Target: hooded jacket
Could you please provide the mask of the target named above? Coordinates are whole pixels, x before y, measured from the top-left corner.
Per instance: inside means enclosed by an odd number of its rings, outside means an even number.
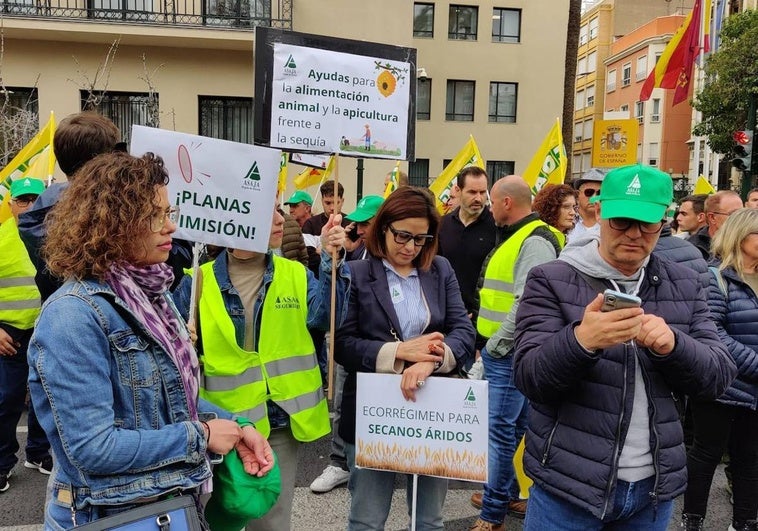
[[[524,463],[526,472],[540,487],[602,519],[613,504],[619,469],[619,458],[630,427],[635,395],[635,374],[641,374],[648,407],[642,412],[648,416],[650,450],[655,481],[651,496],[656,500],[671,500],[686,489],[686,458],[682,430],[671,392],[680,392],[702,399],[714,399],[722,394],[736,374],[736,368],[719,338],[709,313],[703,289],[695,271],[650,255],[641,279],[619,278],[617,283],[638,282],[637,295],[642,299],[644,312],[662,317],[673,330],[676,347],[665,357],[629,342],[590,353],[578,343],[573,330],[583,318],[585,308],[598,293],[562,255],[559,259],[531,270],[519,308],[516,321],[514,366],[516,385],[531,401]],[[577,241],[573,246],[598,245],[590,238]],[[570,259],[572,252],[570,244],[564,251]],[[635,357],[640,371],[635,370]]]

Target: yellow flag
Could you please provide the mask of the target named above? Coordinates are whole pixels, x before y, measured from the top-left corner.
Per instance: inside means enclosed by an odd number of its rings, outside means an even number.
[[[11,183],[17,179],[28,176],[38,178],[49,183],[51,180],[55,165],[55,159],[52,149],[52,143],[55,130],[55,122],[54,115],[51,111],[50,120],[19,152],[0,173],[0,223],[4,221],[10,217],[9,194]],[[34,174],[27,173],[34,165]],[[41,152],[49,147],[46,156]]]
[[[278,180],[277,189],[278,194],[282,194],[286,188],[287,177],[288,171],[288,154],[283,151],[280,158],[280,168],[278,176]]]
[[[693,194],[707,194],[709,195],[714,193],[717,191],[715,189],[705,177],[701,175],[696,182],[693,192]]]
[[[438,211],[442,214],[445,210],[445,205],[450,196],[450,190],[455,184],[455,180],[459,172],[466,166],[473,165],[485,169],[485,164],[478,147],[472,135],[471,134],[469,140],[450,163],[444,168],[442,172],[429,187],[436,199],[436,204]]]
[[[330,156],[326,169],[314,168],[307,168],[297,176],[296,176],[294,180],[295,190],[302,190],[314,185],[318,185],[327,180],[334,167],[334,156]]]
[[[399,187],[399,182],[400,162],[398,161],[395,166],[390,175],[390,180],[386,185],[383,197],[386,199],[389,195]]]
[[[550,130],[524,172],[522,176],[535,194],[546,184],[560,184],[564,182],[567,166],[567,159],[559,121],[557,119],[554,125]]]

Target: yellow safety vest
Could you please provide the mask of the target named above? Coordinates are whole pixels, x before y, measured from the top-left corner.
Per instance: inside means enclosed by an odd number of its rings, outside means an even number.
[[[41,297],[34,279],[36,271],[19,236],[15,219],[11,217],[0,225],[0,322],[4,323],[22,330],[32,329],[36,319],[40,313]]]
[[[489,338],[497,331],[505,319],[513,304],[515,299],[513,292],[514,286],[514,267],[523,243],[537,227],[546,226],[555,234],[561,247],[566,238],[556,229],[539,220],[533,220],[519,229],[497,248],[487,265],[482,286],[479,292],[480,306],[477,318],[477,331],[484,337]]]
[[[199,301],[199,311],[203,350],[202,359],[204,376],[200,391],[200,396],[221,407],[250,419],[264,436],[268,437],[270,430],[266,401],[271,400],[288,413],[293,436],[299,441],[310,442],[327,434],[331,431],[327,403],[323,394],[321,377],[314,346],[306,325],[308,312],[307,293],[307,276],[304,265],[273,255],[274,275],[263,302],[258,351],[246,351],[237,344],[233,322],[227,312],[211,263],[202,265],[202,291]]]

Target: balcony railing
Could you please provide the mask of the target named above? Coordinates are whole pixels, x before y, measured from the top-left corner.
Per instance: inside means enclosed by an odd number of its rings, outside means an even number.
[[[79,19],[112,22],[159,24],[214,27],[227,27],[237,29],[253,29],[257,26],[261,26],[288,29],[292,29],[292,0],[0,0],[0,8],[4,17],[36,17],[48,19]]]

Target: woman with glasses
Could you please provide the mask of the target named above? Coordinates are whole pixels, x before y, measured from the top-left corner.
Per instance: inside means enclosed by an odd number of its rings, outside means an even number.
[[[738,375],[723,395],[715,401],[692,401],[691,405],[694,425],[694,441],[687,458],[688,481],[683,510],[683,528],[690,530],[705,529],[703,523],[714,473],[726,449],[729,454],[733,488],[733,515],[730,530],[742,531],[758,529],[758,296],[758,210],[743,208],[730,214],[713,238],[711,247],[715,258],[708,294],[711,316],[715,323],[720,337],[737,365]]]
[[[390,195],[381,206],[365,237],[369,257],[365,260],[351,262],[352,279],[347,316],[335,339],[335,358],[348,372],[342,399],[342,419],[338,431],[346,443],[346,454],[351,473],[348,485],[351,495],[348,530],[384,530],[394,489],[395,473],[355,467],[356,372],[372,372],[402,375],[400,389],[387,389],[387,393],[401,393],[406,400],[415,401],[417,393],[423,393],[425,381],[432,376],[452,376],[474,355],[475,332],[463,304],[455,274],[447,260],[436,255],[439,217],[429,190],[413,187],[401,187]],[[443,529],[442,509],[447,489],[447,480],[421,475],[418,481],[416,529],[420,531]],[[407,491],[410,506],[412,476],[408,475]]]
[[[37,417],[49,438],[55,459],[49,502],[46,508],[45,529],[67,529],[174,495],[197,495],[207,490],[206,482],[211,476],[208,453],[225,454],[236,448],[249,474],[264,475],[274,465],[271,450],[264,438],[251,424],[241,427],[231,414],[198,398],[198,362],[188,331],[167,292],[174,276],[170,267],[164,263],[170,251],[178,212],[168,203],[168,176],[161,160],[150,154],[137,158],[121,152],[100,155],[84,165],[47,217],[48,235],[42,250],[51,273],[66,280],[44,305],[29,347],[29,386]]]
[[[570,186],[565,184],[559,185],[550,184],[543,187],[537,194],[534,199],[532,206],[533,210],[538,213],[541,220],[557,229],[565,236],[570,231],[574,228],[578,209],[577,202],[577,192]],[[560,242],[562,247],[566,240]]]

